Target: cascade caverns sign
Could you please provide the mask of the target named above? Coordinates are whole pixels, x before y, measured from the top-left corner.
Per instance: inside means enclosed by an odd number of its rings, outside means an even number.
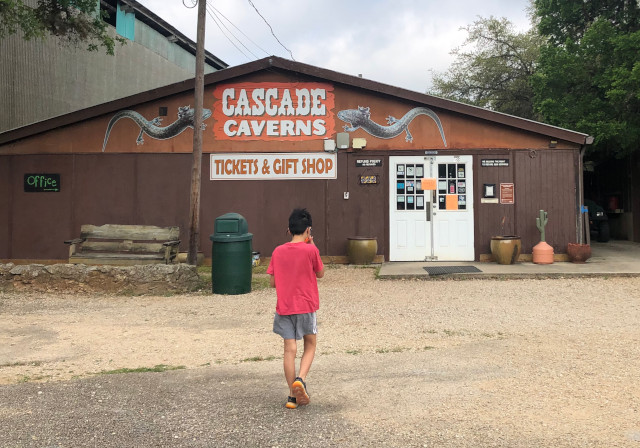
[[[335,124],[332,111],[335,105],[333,85],[325,83],[240,83],[221,85],[214,89],[214,98],[213,115],[215,122],[213,131],[216,139],[241,141],[246,140],[274,140],[287,141],[315,140],[328,138],[334,134]]]

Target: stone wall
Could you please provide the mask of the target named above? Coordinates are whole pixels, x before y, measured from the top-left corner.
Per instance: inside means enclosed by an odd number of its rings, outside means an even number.
[[[128,266],[95,266],[64,264],[44,265],[40,264],[24,265],[9,264],[0,264],[0,291],[36,291],[51,292],[55,291],[76,292],[98,292],[122,294],[149,294],[162,295],[168,293],[181,293],[194,291],[201,287],[201,283],[196,268],[186,264],[177,264],[167,265],[159,264]]]

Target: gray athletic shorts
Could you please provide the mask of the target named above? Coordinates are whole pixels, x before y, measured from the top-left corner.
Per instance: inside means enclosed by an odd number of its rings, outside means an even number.
[[[280,335],[285,339],[294,339],[299,340],[303,339],[303,336],[309,334],[317,334],[316,312],[311,313],[288,315],[282,316],[276,313],[274,314],[273,332]]]

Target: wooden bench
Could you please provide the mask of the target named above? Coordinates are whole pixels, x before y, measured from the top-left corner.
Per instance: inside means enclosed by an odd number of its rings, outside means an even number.
[[[74,264],[105,265],[124,265],[172,263],[177,255],[180,242],[179,237],[179,227],[164,227],[133,225],[114,225],[108,224],[103,226],[82,225],[80,238],[64,241],[64,243],[70,245],[69,254],[69,263]]]

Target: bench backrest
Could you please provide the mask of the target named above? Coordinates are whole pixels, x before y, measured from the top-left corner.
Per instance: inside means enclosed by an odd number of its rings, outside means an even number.
[[[150,253],[160,253],[164,251],[163,242],[179,240],[179,227],[164,227],[133,225],[113,225],[109,224],[100,226],[90,225],[81,225],[81,237],[87,240],[82,245],[82,251],[111,252]]]
[[[81,225],[81,238],[94,239],[114,239],[138,241],[170,241],[179,239],[179,227],[164,227],[137,225],[118,225],[108,224],[103,226],[87,225]]]

